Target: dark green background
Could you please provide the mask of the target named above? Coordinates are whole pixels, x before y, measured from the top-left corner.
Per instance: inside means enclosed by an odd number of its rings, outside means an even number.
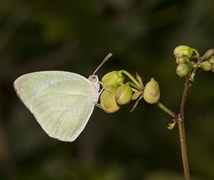
[[[59,180],[63,179],[80,180],[176,180],[183,179],[178,133],[177,127],[171,132],[166,127],[171,122],[171,118],[155,106],[147,105],[143,100],[134,112],[130,113],[132,104],[127,105],[118,112],[113,114],[108,114],[96,108],[86,128],[76,141],[72,143],[65,143],[48,137],[30,113],[19,100],[13,89],[13,81],[19,76],[28,72],[43,70],[64,70],[78,73],[87,76],[91,74],[109,51],[115,54],[98,72],[99,78],[109,71],[125,69],[134,75],[137,71],[143,78],[144,82],[148,82],[152,76],[159,82],[161,90],[161,101],[176,112],[178,112],[185,79],[181,79],[175,74],[176,65],[173,55],[173,49],[180,44],[185,44],[197,49],[202,54],[207,50],[214,47],[214,1],[208,0],[116,0],[35,0],[30,1],[0,0],[0,179],[15,179],[32,180],[42,179]],[[191,172],[193,179],[209,180],[214,179],[214,96],[213,73],[199,71],[189,93],[186,108],[186,124],[188,148]]]

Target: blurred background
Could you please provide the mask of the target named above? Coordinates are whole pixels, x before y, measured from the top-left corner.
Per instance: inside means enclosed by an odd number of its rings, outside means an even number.
[[[85,129],[75,142],[67,143],[50,138],[41,128],[32,115],[19,100],[13,88],[13,82],[18,76],[30,72],[44,70],[61,70],[75,72],[87,77],[93,72],[109,51],[115,55],[98,71],[99,78],[109,71],[124,69],[133,74],[137,71],[143,78],[144,82],[148,82],[152,76],[159,82],[161,90],[161,102],[177,113],[179,109],[180,101],[184,85],[184,79],[180,79],[175,73],[176,65],[173,55],[174,48],[179,45],[185,44],[197,49],[201,55],[208,49],[213,48],[214,38],[214,17],[213,13],[214,1],[206,0],[93,0],[56,1],[44,0],[28,1],[24,0],[0,0],[0,179],[9,179],[34,180],[40,179],[103,180],[178,180],[183,179],[183,174],[177,126],[171,132],[166,128],[172,119],[154,105],[148,105],[142,100],[134,112],[130,113],[132,104],[127,105],[115,114],[108,114],[96,107]],[[188,149],[192,179],[214,180],[214,92],[214,73],[198,71],[196,78],[189,92],[186,108],[186,125]]]

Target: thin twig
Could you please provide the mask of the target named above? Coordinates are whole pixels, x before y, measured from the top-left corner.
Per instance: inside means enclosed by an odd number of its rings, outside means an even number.
[[[188,156],[187,151],[186,140],[185,129],[184,122],[183,120],[178,122],[179,132],[180,141],[181,149],[182,158],[183,166],[185,180],[190,180],[190,174],[189,167]]]
[[[180,108],[180,112],[178,120],[179,133],[181,149],[182,158],[184,174],[185,180],[190,180],[190,175],[189,166],[187,150],[186,141],[185,129],[184,120],[184,113],[185,105],[187,94],[192,82],[189,78],[186,78],[185,87],[183,92],[182,97]]]
[[[176,114],[168,108],[163,104],[162,103],[158,101],[156,104],[156,105],[168,114],[175,120],[177,119],[177,114]]]

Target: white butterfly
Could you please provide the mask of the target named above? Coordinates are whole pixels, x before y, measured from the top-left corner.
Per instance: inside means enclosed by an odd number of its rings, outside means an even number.
[[[14,83],[14,87],[18,95],[21,100],[34,116],[45,132],[51,137],[58,139],[62,141],[74,141],[78,137],[85,127],[93,111],[95,106],[98,101],[100,92],[99,93],[100,87],[99,80],[95,73],[107,60],[113,54],[109,53],[108,55],[98,67],[93,74],[88,79],[78,74],[69,72],[61,71],[45,71],[35,72],[23,75],[16,79]]]

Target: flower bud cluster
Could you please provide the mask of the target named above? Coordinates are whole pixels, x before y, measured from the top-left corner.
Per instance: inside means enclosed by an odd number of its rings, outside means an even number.
[[[201,57],[199,57],[198,51],[185,45],[180,45],[174,49],[174,55],[176,59],[176,62],[178,65],[176,69],[176,73],[181,77],[185,77],[191,75],[192,77],[191,73],[193,73],[193,70],[197,68],[200,68],[205,71],[210,71],[214,72],[214,49],[210,49]]]
[[[100,104],[101,106],[106,112],[111,113],[118,111],[120,109],[120,105],[122,105],[126,104],[130,102],[132,98],[132,89],[130,85],[128,83],[124,84],[124,77],[121,71],[112,71],[103,76],[103,77],[101,80],[102,84],[104,89],[100,97]]]
[[[184,45],[180,45],[174,49],[174,55],[176,59],[176,62],[178,65],[176,69],[176,72],[179,77],[183,77],[187,76],[191,73],[193,69],[197,68],[197,66],[196,62],[192,60],[192,59],[195,53],[198,55],[197,51],[195,49],[191,48],[188,46]]]
[[[155,78],[153,78],[147,83],[145,87],[144,86],[141,78],[137,73],[136,75],[136,79],[127,72],[127,71],[122,70],[120,71],[114,71],[110,72],[103,76],[101,80],[104,89],[100,97],[100,104],[103,109],[104,110],[109,113],[112,113],[117,111],[121,108],[119,107],[128,103],[132,100],[136,100],[136,102],[132,109],[133,110],[136,106],[138,103],[140,99],[144,98],[144,100],[148,103],[153,104],[158,102],[160,97],[160,91],[159,87],[158,82],[153,79]],[[124,82],[124,72],[132,81],[133,82]]]

